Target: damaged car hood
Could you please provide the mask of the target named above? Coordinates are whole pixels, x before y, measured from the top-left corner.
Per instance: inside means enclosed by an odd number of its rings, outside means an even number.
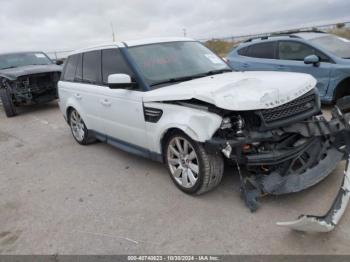
[[[144,102],[172,101],[196,99],[212,104],[222,109],[239,111],[244,110],[253,110],[273,108],[280,105],[287,103],[308,92],[316,86],[317,81],[310,75],[299,73],[275,72],[255,72],[233,72],[215,75],[171,85],[150,91],[145,93],[144,98]]]
[[[31,65],[20,67],[6,69],[0,70],[0,76],[6,77],[13,80],[21,76],[43,73],[54,72],[60,72],[62,71],[62,67],[54,64],[50,64],[48,65]]]

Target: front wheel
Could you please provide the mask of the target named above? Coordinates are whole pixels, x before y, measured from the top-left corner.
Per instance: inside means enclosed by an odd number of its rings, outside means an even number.
[[[224,166],[223,159],[221,155],[208,154],[202,144],[194,141],[184,133],[178,131],[171,134],[166,140],[164,149],[165,157],[165,161],[172,179],[178,188],[184,192],[190,194],[202,194],[211,190],[217,186],[221,182]]]
[[[12,117],[16,115],[17,114],[15,106],[12,99],[11,94],[8,89],[4,88],[0,88],[0,98],[2,102],[5,113],[7,117]]]

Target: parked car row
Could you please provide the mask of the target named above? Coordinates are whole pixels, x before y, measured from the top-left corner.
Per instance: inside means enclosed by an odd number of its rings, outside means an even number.
[[[132,153],[164,163],[175,185],[185,193],[198,195],[210,191],[220,184],[226,161],[236,166],[240,177],[242,197],[251,211],[257,210],[260,198],[266,194],[279,195],[299,192],[322,181],[335,169],[339,161],[348,160],[350,149],[349,139],[350,123],[350,92],[345,88],[348,82],[346,41],[326,34],[316,33],[302,33],[285,36],[274,36],[247,41],[231,52],[228,58],[231,66],[199,42],[185,38],[163,38],[113,43],[78,50],[70,54],[65,62],[59,83],[61,68],[54,64],[45,54],[40,52],[10,54],[0,55],[0,94],[7,116],[15,115],[15,105],[46,102],[59,97],[59,106],[75,140],[83,146],[98,140]],[[278,224],[297,230],[323,232],[331,231],[339,221],[350,198],[350,169],[347,164],[343,184],[331,209],[324,217],[302,216],[297,220]],[[343,97],[338,101],[329,122],[322,116],[320,98],[327,103]],[[344,41],[343,49],[327,50],[339,41]]]

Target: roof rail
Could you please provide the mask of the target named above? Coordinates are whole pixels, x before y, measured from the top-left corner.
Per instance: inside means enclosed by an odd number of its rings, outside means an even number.
[[[264,36],[256,37],[245,40],[244,43],[251,42],[254,40],[260,39],[261,40],[266,40],[272,37],[285,36],[287,36],[291,38],[301,38],[299,37],[294,35],[290,35],[285,33],[283,34],[272,34]]]
[[[326,33],[326,32],[316,29],[306,29],[304,30],[289,30],[277,32],[275,32],[261,36],[250,38],[244,41],[244,43],[259,39],[262,40],[266,40],[270,38],[271,37],[287,36],[291,38],[301,38],[298,36],[292,34],[301,33]]]

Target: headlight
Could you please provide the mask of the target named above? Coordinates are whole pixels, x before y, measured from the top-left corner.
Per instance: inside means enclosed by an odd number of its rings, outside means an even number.
[[[221,129],[227,129],[232,128],[232,123],[230,118],[228,117],[224,117],[226,118],[223,118],[220,128]]]
[[[243,118],[239,115],[234,119],[233,123],[234,129],[235,127],[236,135],[238,136],[242,136],[243,134],[243,130],[245,127],[245,123]]]

